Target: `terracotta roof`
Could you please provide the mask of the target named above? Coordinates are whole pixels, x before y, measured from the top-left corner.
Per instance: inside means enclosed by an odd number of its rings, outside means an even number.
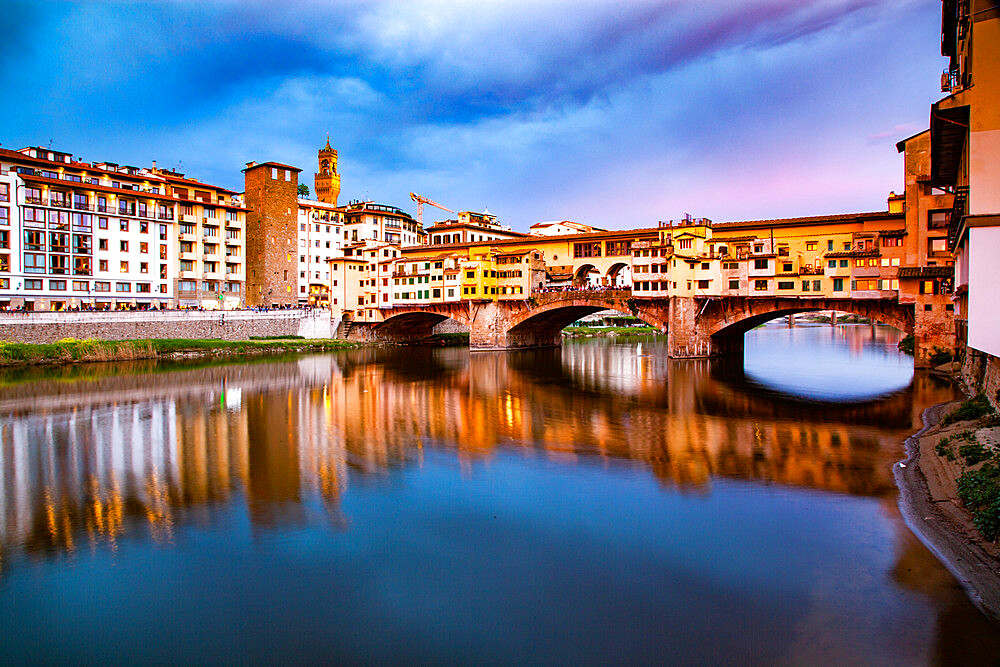
[[[879,230],[879,235],[885,237],[900,237],[905,235],[909,232],[904,228],[899,229],[885,230]]]
[[[954,276],[954,267],[948,266],[926,266],[924,267],[900,267],[897,276],[899,278],[929,278],[942,277],[949,278]]]
[[[827,222],[850,221],[859,221],[872,219],[903,218],[904,213],[891,213],[884,211],[871,212],[799,217],[794,218],[736,221],[711,224],[713,228],[723,230],[729,228],[756,227],[787,226],[803,225]]]

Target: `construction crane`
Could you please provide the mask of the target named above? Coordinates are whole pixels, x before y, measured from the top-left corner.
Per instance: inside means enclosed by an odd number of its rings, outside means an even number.
[[[422,227],[423,221],[422,219],[423,215],[423,205],[428,204],[448,212],[455,212],[423,196],[411,192],[409,195],[411,199],[417,203],[418,221]]]

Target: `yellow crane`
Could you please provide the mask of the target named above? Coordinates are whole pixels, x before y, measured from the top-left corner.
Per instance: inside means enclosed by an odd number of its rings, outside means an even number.
[[[411,192],[409,195],[411,199],[417,203],[418,221],[422,227],[423,221],[422,219],[423,215],[423,206],[425,203],[449,212],[455,212],[423,196]]]

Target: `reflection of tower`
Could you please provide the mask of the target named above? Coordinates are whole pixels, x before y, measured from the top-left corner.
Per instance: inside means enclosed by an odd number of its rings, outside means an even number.
[[[340,175],[338,171],[338,156],[337,151],[331,148],[328,136],[325,147],[318,151],[319,172],[315,175],[314,188],[318,200],[331,204],[337,205],[340,189]]]
[[[300,469],[297,442],[291,435],[298,431],[293,409],[289,409],[289,395],[275,392],[259,394],[246,402],[248,437],[248,483],[247,488],[251,519],[255,524],[272,525],[299,519],[302,511],[300,501]]]

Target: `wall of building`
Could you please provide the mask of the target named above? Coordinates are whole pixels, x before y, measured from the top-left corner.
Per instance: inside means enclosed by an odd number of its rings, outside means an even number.
[[[325,310],[263,312],[237,311],[203,312],[199,311],[127,312],[35,313],[0,314],[0,340],[27,343],[51,343],[65,338],[111,340],[171,338],[246,340],[253,336],[299,335],[311,338],[331,337],[330,312]]]
[[[249,210],[246,216],[247,282],[246,303],[251,306],[290,306],[298,304],[298,206],[297,202],[298,172],[287,167],[264,163],[245,168],[245,202]]]
[[[1000,292],[1000,274],[996,269],[996,249],[1000,247],[1000,227],[974,227],[969,230],[969,262],[968,324],[969,322],[968,346],[995,356],[1000,356],[1000,309],[996,305],[997,296]]]

